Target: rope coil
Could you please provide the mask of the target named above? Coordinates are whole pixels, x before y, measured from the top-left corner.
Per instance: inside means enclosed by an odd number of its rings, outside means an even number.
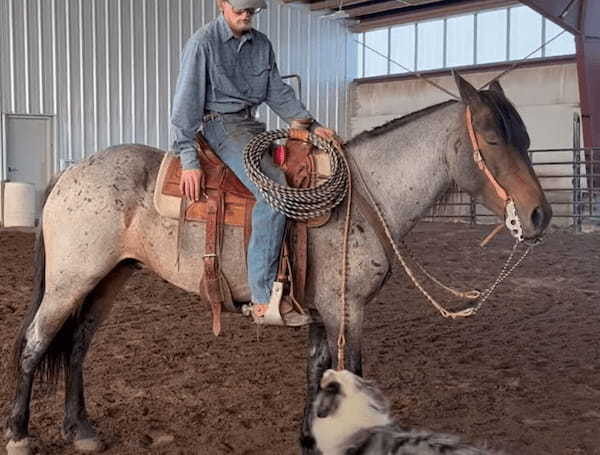
[[[344,199],[348,191],[349,173],[342,152],[332,143],[310,133],[308,137],[311,143],[330,156],[331,174],[327,179],[317,186],[312,188],[293,188],[277,183],[261,171],[260,164],[264,155],[270,148],[272,143],[276,140],[289,138],[288,130],[279,130],[269,131],[255,135],[244,149],[244,164],[246,172],[251,181],[256,185],[267,202],[276,210],[288,217],[296,220],[303,221],[323,215],[341,203]]]

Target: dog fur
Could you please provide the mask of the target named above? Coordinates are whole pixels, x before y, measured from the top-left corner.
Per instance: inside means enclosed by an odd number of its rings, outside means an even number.
[[[391,417],[389,403],[382,393],[374,384],[359,377],[346,370],[339,371],[329,370],[322,377],[321,388],[313,407],[313,416],[312,431],[316,445],[323,455],[500,455],[499,453],[473,447],[465,444],[457,436],[401,428]]]

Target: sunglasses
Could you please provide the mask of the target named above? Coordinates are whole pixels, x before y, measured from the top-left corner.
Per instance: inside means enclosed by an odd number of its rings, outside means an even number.
[[[226,2],[229,3],[234,14],[239,15],[241,15],[245,13],[248,13],[248,15],[252,16],[260,12],[262,8],[254,8],[238,9],[232,6],[230,2]]]

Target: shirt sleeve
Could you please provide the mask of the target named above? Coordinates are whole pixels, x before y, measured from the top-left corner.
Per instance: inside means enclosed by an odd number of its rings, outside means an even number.
[[[181,159],[183,169],[200,169],[196,148],[196,135],[200,128],[204,114],[207,79],[207,67],[206,54],[203,44],[197,40],[191,40],[185,46],[181,61],[180,70],[173,102],[171,120],[174,139],[173,147]]]
[[[294,90],[282,80],[275,60],[275,56],[271,45],[269,45],[270,49],[270,69],[266,100],[265,101],[270,108],[280,117],[288,123],[294,119],[302,119],[313,118],[307,110],[300,100],[296,96]]]

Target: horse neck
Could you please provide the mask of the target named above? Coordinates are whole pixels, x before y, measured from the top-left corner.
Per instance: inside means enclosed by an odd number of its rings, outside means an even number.
[[[359,168],[368,188],[382,212],[394,238],[399,239],[410,230],[418,220],[448,188],[452,181],[449,168],[447,151],[455,146],[459,137],[464,134],[464,122],[460,121],[464,109],[459,103],[442,107],[397,127],[375,135],[369,133],[361,139],[349,144],[348,151]],[[361,184],[357,182],[355,186],[359,192],[364,192]]]

